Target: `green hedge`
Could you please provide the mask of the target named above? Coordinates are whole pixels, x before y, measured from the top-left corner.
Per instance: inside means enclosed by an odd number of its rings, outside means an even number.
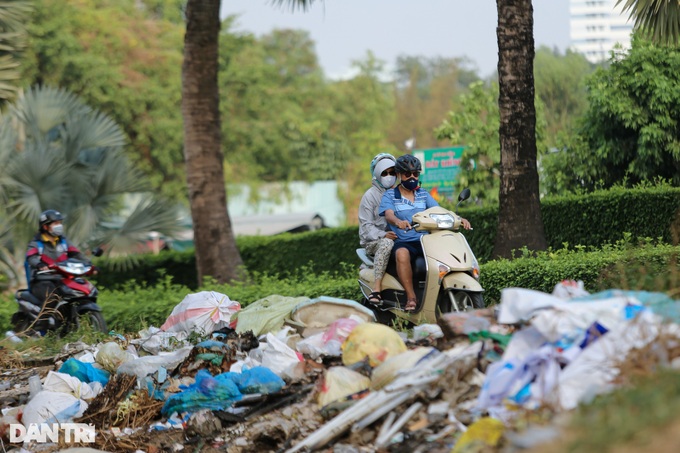
[[[616,246],[607,246],[600,251],[566,250],[541,253],[534,257],[520,257],[512,261],[499,260],[486,263],[481,265],[481,282],[486,291],[485,300],[488,305],[500,302],[501,289],[509,287],[518,287],[550,292],[559,281],[566,279],[583,280],[587,290],[592,292],[613,288],[667,292],[678,298],[677,290],[680,286],[680,246],[671,246],[666,244],[635,247],[622,243]],[[160,326],[175,306],[187,294],[195,291],[186,286],[175,284],[167,276],[149,288],[131,283],[118,290],[102,291],[100,297],[105,317],[111,328],[121,332],[136,331],[148,325]],[[261,298],[274,294],[294,297],[305,296],[312,298],[324,295],[359,301],[361,295],[356,278],[351,275],[307,272],[303,271],[286,279],[278,279],[268,276],[259,276],[249,284],[220,285],[208,282],[202,289],[221,292],[245,306]],[[0,328],[8,331],[10,315],[15,311],[15,303],[6,294],[0,301]]]
[[[635,238],[658,238],[667,243],[672,242],[671,225],[680,223],[677,216],[680,209],[680,189],[664,188],[614,189],[583,195],[542,200],[542,211],[548,245],[553,249],[561,249],[567,244],[572,248],[576,246],[600,247],[605,244],[615,242],[629,236]],[[354,250],[358,247],[358,227],[343,227],[296,234],[286,234],[264,237],[260,236],[238,237],[237,244],[248,272],[283,276],[291,276],[303,267],[312,273],[333,272],[358,266],[359,261]],[[120,271],[121,261],[101,259],[97,264],[103,269],[96,282],[103,288],[114,289],[131,280],[139,283],[153,285],[169,274],[174,282],[194,289],[197,282],[194,251],[181,252],[164,252],[158,255],[145,255],[138,258],[138,265],[130,269]],[[460,213],[472,222],[474,229],[465,233],[469,243],[481,263],[489,261],[492,253],[497,226],[498,214],[495,208],[461,208]]]
[[[660,238],[667,243],[673,243],[671,227],[675,221],[676,227],[680,231],[680,188],[646,188],[630,189],[615,188],[582,195],[548,198],[541,201],[541,209],[548,246],[553,249],[562,249],[567,243],[571,248],[578,245],[597,247],[623,239],[629,234],[634,238]],[[473,230],[465,233],[469,243],[481,263],[491,259],[498,222],[498,207],[490,208],[462,208],[458,212],[473,224]]]

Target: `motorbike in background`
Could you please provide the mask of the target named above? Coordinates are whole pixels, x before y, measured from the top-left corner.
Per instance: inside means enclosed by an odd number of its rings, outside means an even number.
[[[55,331],[62,335],[78,329],[82,318],[86,318],[93,330],[107,332],[107,327],[100,307],[97,303],[98,289],[85,277],[94,274],[95,268],[91,262],[70,258],[69,259],[50,265],[48,269],[37,273],[36,280],[50,280],[56,284],[56,289],[54,294],[49,297],[55,297],[57,301],[53,309],[43,309],[43,304],[27,289],[19,289],[15,294],[15,300],[18,305],[18,311],[12,316],[11,321],[15,333],[27,332],[44,334],[48,331]],[[97,249],[93,252],[93,256],[101,256],[103,250]]]
[[[420,239],[424,257],[420,257],[412,261],[414,289],[419,302],[415,311],[407,312],[403,310],[407,300],[406,293],[397,276],[396,263],[391,259],[382,282],[382,304],[378,305],[368,302],[368,297],[372,291],[374,281],[373,262],[362,247],[356,251],[364,264],[359,274],[359,285],[364,296],[362,304],[373,310],[379,322],[389,324],[398,317],[414,324],[435,323],[441,314],[456,311],[484,308],[483,294],[484,290],[479,282],[480,268],[475,256],[461,231],[462,227],[461,217],[439,205],[413,215],[412,226],[418,231],[428,231]],[[466,187],[459,196],[457,206],[470,197],[470,190]]]

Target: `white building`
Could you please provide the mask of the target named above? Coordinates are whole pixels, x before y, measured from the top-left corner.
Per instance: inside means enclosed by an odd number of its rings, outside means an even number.
[[[622,5],[616,6],[616,0],[570,0],[570,31],[571,49],[583,54],[591,63],[599,63],[608,59],[613,48],[618,42],[625,49],[630,49],[630,37],[633,27],[633,22],[628,20],[628,13],[622,13]]]

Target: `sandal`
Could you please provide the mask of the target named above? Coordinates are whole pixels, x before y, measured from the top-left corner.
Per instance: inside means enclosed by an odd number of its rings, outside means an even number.
[[[382,297],[380,292],[375,291],[370,293],[367,299],[368,302],[373,304],[376,305],[382,305],[383,301]]]
[[[413,298],[409,298],[404,308],[404,311],[415,311],[417,307],[417,299]]]

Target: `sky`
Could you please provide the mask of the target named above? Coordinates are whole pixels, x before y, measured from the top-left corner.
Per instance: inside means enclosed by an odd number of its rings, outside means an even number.
[[[338,78],[349,74],[352,61],[363,59],[369,50],[379,59],[392,66],[399,55],[454,58],[467,56],[483,78],[491,75],[496,70],[498,49],[496,39],[497,13],[495,0],[328,0],[314,3],[311,9],[305,12],[275,5],[269,0],[223,0],[221,7],[221,16],[239,15],[235,30],[251,32],[258,36],[269,32],[275,28],[288,28],[309,30],[321,65],[327,77]],[[569,0],[534,0],[534,37],[537,48],[543,45],[565,51],[569,45]]]

